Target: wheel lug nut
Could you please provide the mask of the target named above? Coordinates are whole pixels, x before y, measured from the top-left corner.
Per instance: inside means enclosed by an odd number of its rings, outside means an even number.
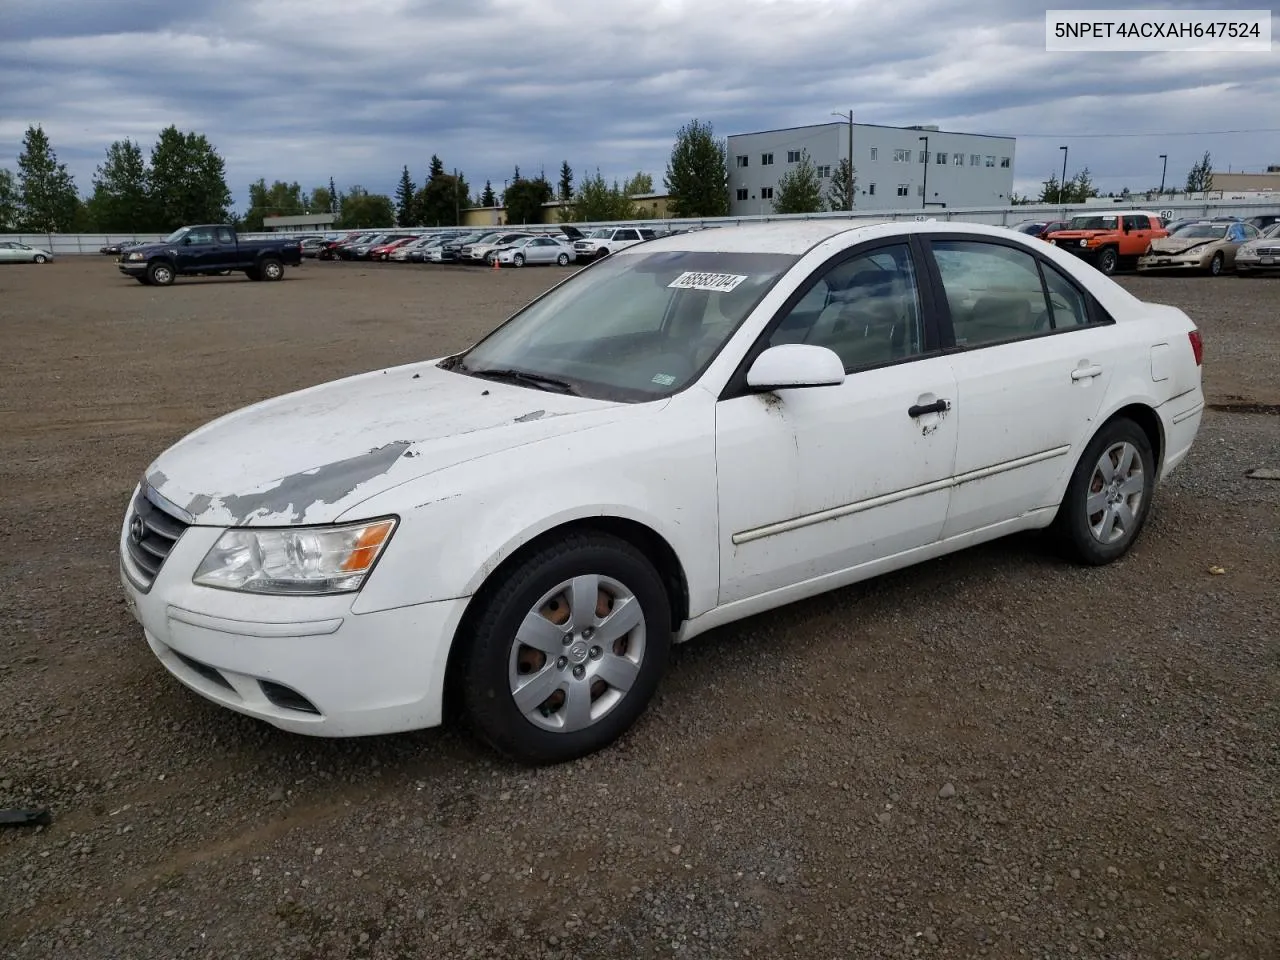
[[[585,670],[583,666],[579,665],[573,668],[573,674],[575,678],[581,680],[585,674]]]
[[[570,632],[568,632],[563,635],[562,640],[563,645],[568,646],[573,642],[573,634]]]
[[[599,659],[602,655],[603,652],[601,647],[597,646],[593,646],[590,651],[590,657],[593,659]]]
[[[585,627],[582,632],[583,639],[588,639],[592,636],[594,632],[594,628],[590,627]]]
[[[567,658],[562,656],[558,658],[556,662],[558,668],[563,669],[567,666],[568,662]]]

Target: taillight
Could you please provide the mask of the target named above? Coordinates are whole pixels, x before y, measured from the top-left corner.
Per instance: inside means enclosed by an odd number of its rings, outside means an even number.
[[[1201,335],[1198,330],[1191,330],[1188,335],[1196,365],[1201,367],[1203,360],[1203,344]]]

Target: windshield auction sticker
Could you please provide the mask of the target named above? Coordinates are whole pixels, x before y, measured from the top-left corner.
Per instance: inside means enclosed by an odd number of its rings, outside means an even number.
[[[667,286],[673,289],[685,289],[724,292],[730,292],[748,277],[747,276],[687,271],[680,275]]]

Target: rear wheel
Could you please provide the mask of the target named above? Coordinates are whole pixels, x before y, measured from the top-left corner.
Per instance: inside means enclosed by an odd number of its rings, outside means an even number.
[[[1119,256],[1116,248],[1108,247],[1099,252],[1097,261],[1098,269],[1106,275],[1110,276],[1114,274],[1118,268],[1119,264]]]
[[[174,270],[168,264],[161,262],[153,262],[148,267],[146,273],[146,279],[150,284],[159,286],[172,285],[175,278]]]
[[[460,668],[462,706],[480,735],[503,754],[528,765],[569,761],[608,746],[634,724],[651,699],[667,663],[671,636],[670,607],[662,579],[647,558],[629,543],[604,534],[573,534],[536,551],[484,591],[473,628],[458,641],[470,644]]]
[[[1221,275],[1223,271],[1225,263],[1224,253],[1218,252],[1214,254],[1209,266],[1209,272],[1212,276],[1216,277]]]
[[[1074,471],[1055,521],[1056,531],[1063,546],[1074,559],[1089,565],[1100,565],[1112,562],[1127,552],[1136,539],[1146,520],[1155,488],[1155,459],[1148,436],[1133,420],[1122,418],[1105,423],[1086,448]]]
[[[259,273],[262,279],[268,281],[277,281],[283,278],[284,273],[284,269],[283,265],[280,261],[273,258],[267,258],[259,263]]]

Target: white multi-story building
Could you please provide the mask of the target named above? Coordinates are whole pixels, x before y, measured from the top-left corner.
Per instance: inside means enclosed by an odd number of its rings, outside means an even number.
[[[856,123],[852,124],[852,146],[855,177],[854,209],[877,210],[918,208],[1007,206],[1013,187],[1015,138],[944,131],[933,125],[898,127]],[[824,196],[842,159],[850,155],[850,123],[832,122],[813,126],[797,127],[728,136],[727,143],[730,207],[731,215],[771,214],[780,178],[798,163],[806,149],[823,185]]]

